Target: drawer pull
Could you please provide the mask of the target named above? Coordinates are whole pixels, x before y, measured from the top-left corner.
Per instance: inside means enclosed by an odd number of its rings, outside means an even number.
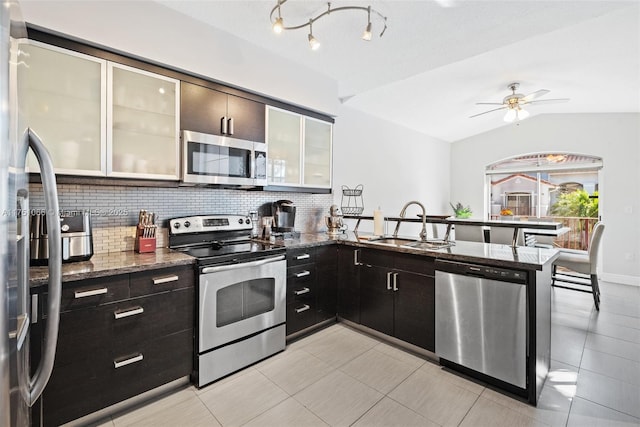
[[[294,293],[296,296],[305,294],[310,292],[310,289],[306,287],[303,288],[299,290],[294,291]]]
[[[310,306],[306,304],[301,307],[295,309],[295,311],[298,315],[299,314],[306,311],[310,309]]]
[[[306,270],[299,273],[295,274],[295,277],[297,278],[306,277],[304,276],[308,276],[312,273],[310,271]]]
[[[141,314],[144,312],[144,308],[139,306],[134,308],[126,310],[118,310],[114,312],[114,315],[115,319],[119,319]]]
[[[296,260],[300,260],[309,259],[310,257],[311,256],[307,253],[304,254],[296,256]]]
[[[75,299],[81,298],[99,295],[107,294],[108,290],[107,288],[99,288],[101,289],[96,289],[84,291],[75,291],[74,296]]]
[[[116,369],[127,365],[139,362],[143,360],[143,355],[140,353],[132,357],[122,360],[114,360],[114,366]]]
[[[172,282],[180,280],[178,275],[172,275],[170,276],[161,277],[157,278],[153,278],[153,284],[156,285]]]

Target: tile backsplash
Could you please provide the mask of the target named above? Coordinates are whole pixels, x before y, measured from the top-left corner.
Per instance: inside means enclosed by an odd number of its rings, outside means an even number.
[[[158,236],[157,247],[164,247],[168,245],[167,219],[176,217],[203,214],[246,214],[251,210],[258,210],[260,214],[266,214],[265,205],[277,200],[285,199],[293,201],[297,207],[295,229],[301,232],[316,232],[326,229],[323,219],[333,201],[332,194],[320,194],[250,191],[196,187],[162,188],[90,185],[60,184],[58,188],[60,209],[64,211],[83,210],[91,210],[94,241],[94,253],[114,252],[133,249],[135,230],[139,211],[143,209],[156,213],[159,219],[160,232]],[[41,184],[30,184],[31,198],[30,205],[31,209],[44,209],[43,193]]]

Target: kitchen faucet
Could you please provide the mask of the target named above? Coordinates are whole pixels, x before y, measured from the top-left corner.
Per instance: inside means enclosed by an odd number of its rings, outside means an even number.
[[[419,235],[422,242],[427,242],[426,219],[426,210],[423,204],[417,201],[410,201],[405,204],[400,213],[400,218],[405,218],[407,208],[411,205],[414,204],[418,205],[422,210],[422,229]],[[401,221],[398,221],[392,237],[397,238],[398,232]]]

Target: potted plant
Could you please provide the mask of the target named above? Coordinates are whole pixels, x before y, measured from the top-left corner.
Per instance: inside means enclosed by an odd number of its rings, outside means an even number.
[[[451,203],[450,204],[454,212],[456,218],[470,218],[472,215],[472,211],[469,205],[465,207],[462,203],[458,202],[455,206]]]

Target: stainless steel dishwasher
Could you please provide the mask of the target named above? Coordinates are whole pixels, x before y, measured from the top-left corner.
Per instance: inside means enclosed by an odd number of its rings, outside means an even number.
[[[435,352],[441,358],[521,388],[526,388],[527,335],[526,280],[526,273],[521,271],[463,263],[444,261],[436,261],[435,283],[436,333]]]

